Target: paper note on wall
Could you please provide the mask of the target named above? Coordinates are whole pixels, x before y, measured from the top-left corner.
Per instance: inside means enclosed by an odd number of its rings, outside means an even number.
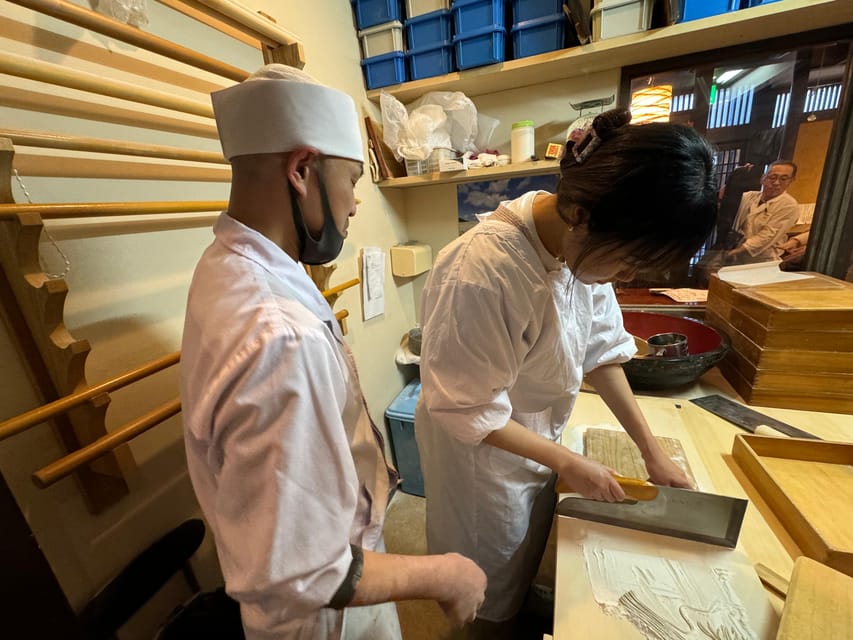
[[[364,247],[362,251],[363,273],[362,281],[363,291],[363,315],[365,321],[384,313],[385,256],[384,251],[378,247]]]

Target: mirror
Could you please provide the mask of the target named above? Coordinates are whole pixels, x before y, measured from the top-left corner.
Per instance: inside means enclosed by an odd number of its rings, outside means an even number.
[[[631,283],[618,283],[619,288],[674,287],[705,287],[708,274],[724,265],[783,259],[782,268],[793,270],[805,269],[814,244],[812,227],[817,221],[816,210],[828,152],[848,88],[853,39],[826,39],[807,45],[723,54],[719,51],[683,62],[667,61],[623,70],[621,103],[631,106],[635,121],[661,120],[686,124],[703,133],[715,147],[715,168],[719,197],[720,217],[717,229],[690,262],[666,273],[640,273]],[[850,257],[852,247],[836,246],[832,250]],[[845,215],[838,211],[825,211],[824,215]]]

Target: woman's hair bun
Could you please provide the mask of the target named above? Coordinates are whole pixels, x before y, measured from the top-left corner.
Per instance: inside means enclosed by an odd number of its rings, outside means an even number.
[[[592,124],[595,131],[602,139],[607,139],[612,132],[621,127],[628,124],[631,119],[631,113],[629,109],[625,108],[617,108],[602,113],[595,117]]]

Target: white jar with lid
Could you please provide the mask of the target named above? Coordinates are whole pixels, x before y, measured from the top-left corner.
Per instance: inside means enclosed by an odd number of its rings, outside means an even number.
[[[529,161],[534,154],[534,123],[530,120],[524,120],[512,123],[511,136],[511,158],[513,164],[525,162]]]

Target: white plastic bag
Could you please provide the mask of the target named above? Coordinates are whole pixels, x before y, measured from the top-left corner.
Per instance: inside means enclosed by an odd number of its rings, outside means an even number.
[[[147,25],[149,21],[147,9],[147,0],[91,0],[93,7],[97,12],[115,19],[131,26],[140,27]]]

